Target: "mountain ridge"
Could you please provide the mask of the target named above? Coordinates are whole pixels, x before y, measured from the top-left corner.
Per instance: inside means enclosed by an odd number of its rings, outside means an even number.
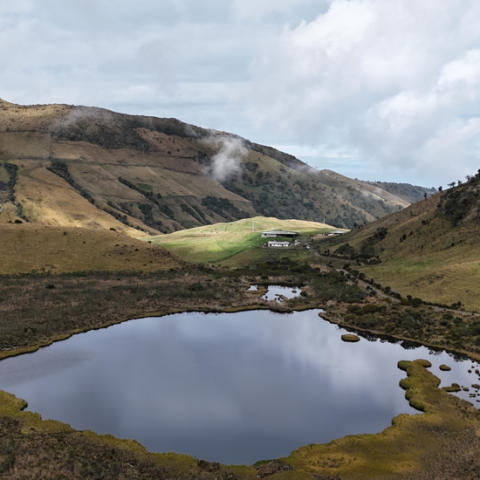
[[[172,118],[162,118],[123,114],[101,108],[64,105],[18,105],[0,100],[0,183],[1,222],[28,221],[50,225],[85,226],[92,228],[113,228],[134,237],[163,233],[258,215],[323,222],[346,228],[367,223],[409,205],[408,201],[368,183],[350,179],[331,171],[313,169],[292,155],[245,139],[237,135],[198,127]],[[15,165],[15,181],[5,169],[7,164]]]

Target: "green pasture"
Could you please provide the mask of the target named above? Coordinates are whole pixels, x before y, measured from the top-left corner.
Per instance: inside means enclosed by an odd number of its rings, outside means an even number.
[[[469,249],[463,246],[449,252],[442,251],[426,255],[422,258],[416,258],[410,259],[400,258],[375,265],[361,268],[368,278],[372,278],[383,285],[387,285],[400,292],[405,296],[410,295],[421,298],[427,301],[449,304],[455,303],[460,301],[467,310],[480,311],[480,261],[478,257],[478,249]]]
[[[214,224],[176,232],[166,235],[151,237],[145,237],[141,240],[150,242],[155,245],[160,245],[175,253],[189,262],[207,264],[222,264],[226,266],[238,266],[270,256],[274,249],[260,248],[271,239],[261,237],[262,231],[278,229],[300,232],[300,236],[308,236],[328,232],[336,228],[316,222],[294,220],[280,220],[275,218],[255,217],[234,222]],[[298,246],[296,250],[292,249],[284,250],[284,254],[298,256],[302,248]],[[252,232],[252,224],[256,230]]]

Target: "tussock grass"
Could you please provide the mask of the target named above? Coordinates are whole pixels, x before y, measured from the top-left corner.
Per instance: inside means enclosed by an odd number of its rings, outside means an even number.
[[[439,379],[425,369],[419,361],[411,362],[399,362],[399,367],[407,372],[408,378],[401,380],[401,385],[406,391],[406,396],[412,406],[426,413],[419,415],[411,415],[403,414],[393,419],[392,426],[378,434],[348,436],[323,445],[308,445],[297,450],[282,460],[300,470],[317,476],[338,475],[342,480],[357,479],[424,479],[475,478],[474,473],[480,466],[480,461],[476,452],[480,445],[478,411],[469,403],[449,395],[442,390],[438,389]],[[463,469],[468,465],[472,476]],[[458,472],[465,472],[464,477]]]
[[[357,335],[351,334],[345,334],[341,336],[341,339],[345,342],[355,343],[360,341],[360,339]]]
[[[0,425],[0,475],[4,478],[54,478],[85,479],[111,478],[148,479],[170,478],[175,479],[203,478],[207,480],[218,478],[232,479],[236,478],[255,479],[256,471],[253,467],[216,465],[215,471],[210,471],[194,458],[187,455],[172,453],[150,453],[139,443],[133,440],[118,439],[110,435],[100,435],[88,430],[81,432],[73,430],[69,425],[56,421],[44,420],[36,413],[21,411],[26,407],[26,402],[0,390],[0,414],[2,418]]]
[[[480,311],[480,223],[473,221],[453,226],[451,222],[437,215],[442,194],[437,194],[426,200],[416,203],[405,209],[359,229],[353,231],[342,238],[331,240],[337,245],[328,247],[333,251],[341,245],[347,243],[359,253],[379,229],[387,229],[384,238],[374,243],[373,252],[381,258],[382,264],[360,267],[368,278],[374,278],[376,282],[389,286],[405,296],[419,297],[427,301],[449,305],[460,301],[467,310]]]
[[[478,411],[469,403],[450,395],[438,387],[440,380],[422,366],[420,361],[401,361],[398,366],[408,374],[400,383],[411,405],[425,413],[417,415],[402,414],[392,420],[392,425],[380,433],[372,435],[352,435],[321,445],[308,445],[295,450],[290,456],[280,459],[283,464],[292,465],[293,470],[272,475],[272,479],[340,478],[344,480],[397,479],[419,480],[428,479],[449,480],[453,478],[475,479],[480,466],[478,454],[480,426]],[[2,474],[15,473],[17,479],[28,474],[41,478],[42,466],[48,463],[49,478],[118,478],[151,479],[155,478],[252,479],[257,477],[256,467],[240,466],[229,466],[197,460],[187,455],[171,453],[150,453],[136,441],[118,439],[110,435],[99,435],[91,431],[77,432],[67,425],[57,421],[43,421],[38,414],[24,411],[25,402],[5,392],[0,392],[0,425],[2,457]]]
[[[149,272],[183,267],[185,262],[163,248],[152,245],[109,230],[86,228],[58,227],[28,224],[0,224],[0,235],[2,246],[0,250],[0,274],[10,274],[40,272],[62,273],[69,272],[102,271],[112,272],[119,271],[142,271]]]

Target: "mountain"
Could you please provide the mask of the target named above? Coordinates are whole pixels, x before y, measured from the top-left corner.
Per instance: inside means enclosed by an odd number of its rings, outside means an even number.
[[[352,258],[357,258],[361,261],[377,256],[382,263],[362,268],[366,275],[401,292],[402,294],[448,305],[459,302],[470,310],[480,310],[480,172],[464,183],[416,203],[403,210],[356,229],[340,238],[329,248]]]
[[[258,215],[323,222],[339,227],[349,228],[367,223],[409,206],[410,201],[379,186],[351,179],[328,170],[316,170],[292,156],[272,148],[254,143],[232,134],[204,129],[173,119],[120,114],[99,108],[62,105],[43,105],[21,106],[0,100],[0,222],[26,222],[60,226],[114,229],[133,237],[170,232],[220,222],[227,222]]]
[[[415,203],[425,199],[425,193],[427,196],[427,198],[438,192],[437,188],[427,188],[404,183],[384,182],[373,182],[367,181],[367,183],[373,186],[378,187],[405,201],[409,203]]]

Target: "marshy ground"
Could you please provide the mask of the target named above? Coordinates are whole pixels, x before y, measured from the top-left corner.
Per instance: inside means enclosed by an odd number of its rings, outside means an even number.
[[[476,357],[476,317],[467,312],[446,310],[389,295],[377,296],[357,279],[328,267],[314,268],[285,259],[278,262],[268,262],[240,270],[197,266],[148,273],[132,272],[0,276],[0,338],[3,357],[28,351],[75,333],[154,313],[158,315],[187,310],[228,311],[252,308],[268,308],[269,304],[260,298],[259,292],[247,292],[251,284],[262,286],[272,284],[303,286],[304,295],[285,301],[273,307],[282,311],[323,307],[330,321],[347,324],[358,330],[377,332],[424,343],[464,350]],[[380,434],[351,436],[327,444],[302,447],[280,461],[294,468],[272,474],[277,478],[341,479],[400,478],[412,479],[421,478],[478,478],[480,470],[478,455],[480,427],[478,410],[468,403],[453,396],[438,388],[438,379],[420,363],[405,362],[399,366],[407,372],[408,378],[401,382],[412,405],[425,412],[419,416],[401,415],[393,420],[393,425]],[[3,392],[0,398],[0,471],[3,478],[210,478],[224,479],[257,478],[255,467],[231,467],[200,461],[185,455],[149,453],[135,441],[124,441],[90,432],[77,432],[61,422],[42,421],[38,415],[20,411],[26,404]]]

